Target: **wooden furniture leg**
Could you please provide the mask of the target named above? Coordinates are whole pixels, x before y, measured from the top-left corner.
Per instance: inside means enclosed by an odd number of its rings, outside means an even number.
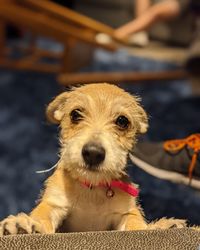
[[[76,40],[72,38],[68,38],[64,44],[64,48],[62,60],[61,72],[64,73],[70,72],[73,71],[74,66],[73,64],[72,51],[76,43]]]

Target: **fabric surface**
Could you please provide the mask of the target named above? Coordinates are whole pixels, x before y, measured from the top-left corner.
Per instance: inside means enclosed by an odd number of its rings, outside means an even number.
[[[200,231],[196,231],[191,229],[172,229],[168,230],[164,230],[140,231],[132,231],[121,232],[117,231],[107,232],[97,232],[75,233],[63,234],[41,235],[37,234],[31,235],[5,236],[0,238],[0,250],[20,250],[24,249],[39,250],[48,250],[55,249],[62,250],[66,249],[87,250],[96,250],[94,249],[103,250],[109,249],[116,250],[132,250],[130,249],[139,250],[196,250],[200,249]]]

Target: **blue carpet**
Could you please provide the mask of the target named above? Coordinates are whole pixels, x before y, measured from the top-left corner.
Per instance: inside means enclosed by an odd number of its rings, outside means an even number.
[[[46,169],[52,166],[57,160],[58,147],[57,136],[58,131],[57,127],[47,124],[45,117],[45,109],[50,100],[62,90],[57,84],[55,75],[39,74],[27,72],[21,72],[11,71],[0,69],[0,201],[0,219],[10,214],[15,214],[21,211],[29,212],[34,205],[42,186],[43,181],[48,177],[48,174],[36,174],[36,170]],[[188,82],[183,80],[160,83],[142,83],[137,85],[131,84],[119,84],[127,90],[142,97],[142,104],[149,114],[150,120],[150,130],[142,139],[157,141],[173,138],[186,136],[191,133],[200,132],[200,97],[195,97],[191,95],[190,87]],[[200,204],[200,197],[199,193],[189,187],[174,184],[153,177],[132,166],[130,170],[132,178],[141,186],[141,192],[140,199],[146,215],[149,220],[155,219],[164,216],[171,216],[188,219],[190,223],[200,224],[200,218],[199,214]],[[104,71],[117,70],[133,70],[137,71],[150,70],[154,71],[159,70],[175,69],[176,65],[147,59],[128,56],[123,50],[113,55],[102,51],[97,51],[95,55],[93,63],[82,71],[92,71],[99,70]]]

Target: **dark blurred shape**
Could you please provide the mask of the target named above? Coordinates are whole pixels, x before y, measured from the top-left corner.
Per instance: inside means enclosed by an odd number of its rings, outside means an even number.
[[[196,15],[200,15],[200,1],[198,0],[190,0],[191,2],[190,7],[191,5],[191,9]]]
[[[185,64],[186,69],[192,74],[195,75],[200,76],[200,1],[198,0],[191,0],[191,8],[193,12],[195,17],[194,32],[193,39],[191,43],[190,48],[188,53],[188,57]]]
[[[200,31],[199,34],[197,38],[196,39],[192,44],[190,49],[189,52],[187,60],[185,64],[185,66],[188,72],[189,72],[193,75],[200,76]]]
[[[74,0],[54,0],[52,1],[63,6],[73,9],[76,1]]]
[[[6,37],[8,37],[8,39],[18,38],[21,37],[22,34],[21,33],[20,29],[19,29],[16,27],[12,25],[9,25],[7,26]]]

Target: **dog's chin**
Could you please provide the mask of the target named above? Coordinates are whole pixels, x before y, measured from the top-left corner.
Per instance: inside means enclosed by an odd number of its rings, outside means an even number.
[[[67,169],[69,172],[72,178],[80,181],[81,182],[85,183],[85,182],[89,183],[93,185],[97,185],[101,183],[109,184],[112,180],[120,179],[120,178],[124,173],[124,171],[111,171],[104,166],[103,165],[99,165],[99,166],[95,168],[91,168],[86,165],[82,163],[83,164],[73,163],[74,167],[72,169],[71,166],[73,165],[70,165],[70,170],[68,167]]]

